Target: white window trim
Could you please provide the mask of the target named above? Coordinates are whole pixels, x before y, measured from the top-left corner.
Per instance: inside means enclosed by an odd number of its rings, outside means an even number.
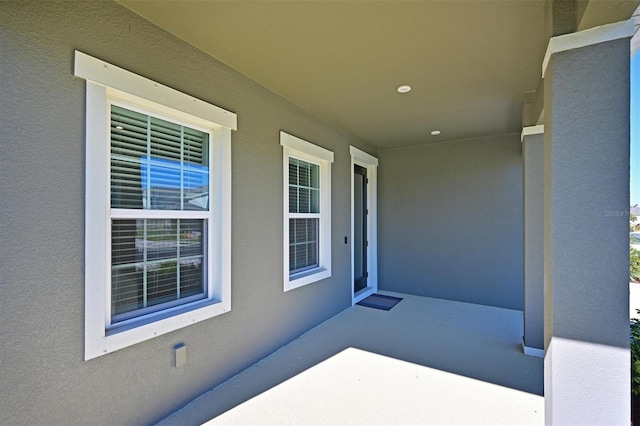
[[[235,114],[80,52],[76,51],[74,75],[86,80],[85,246],[85,360],[89,360],[221,314],[231,310],[231,131],[237,129],[237,119]],[[148,111],[170,115],[173,119],[211,130],[214,136],[211,141],[212,163],[210,202],[212,215],[209,221],[209,236],[211,243],[209,257],[208,298],[146,315],[135,321],[111,331],[106,331],[110,321],[110,248],[110,230],[109,129],[109,100],[131,103]]]
[[[369,212],[367,216],[368,223],[367,228],[367,237],[368,245],[367,249],[368,281],[367,287],[354,295],[352,287],[352,305],[354,305],[368,296],[378,291],[378,235],[377,231],[378,213],[377,193],[378,183],[377,179],[379,162],[377,158],[355,147],[350,145],[351,165],[351,233],[350,237],[351,241],[351,282],[353,286],[355,267],[355,220],[354,201],[355,197],[354,190],[354,165],[359,165],[367,170],[367,178],[369,182],[367,192],[367,208]]]
[[[283,262],[284,288],[285,292],[326,278],[331,277],[331,165],[334,160],[333,152],[281,131],[280,136],[280,143],[283,147],[283,249],[284,257]],[[288,196],[289,190],[289,157],[320,165],[320,199],[319,250],[319,267],[293,275],[289,274],[289,200]]]

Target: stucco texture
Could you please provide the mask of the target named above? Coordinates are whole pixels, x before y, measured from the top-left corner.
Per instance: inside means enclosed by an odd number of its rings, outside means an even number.
[[[523,294],[522,177],[522,161],[519,135],[513,134],[487,138],[380,151],[380,256],[379,260],[380,288],[386,290],[513,309],[522,309]]]
[[[0,98],[2,102],[0,117],[0,215],[0,424],[143,424],[155,422],[351,304],[350,251],[343,238],[350,230],[350,143],[375,155],[369,145],[324,122],[212,58],[163,31],[114,2],[1,1],[0,6]],[[238,131],[232,134],[232,311],[211,319],[89,361],[83,361],[84,327],[84,178],[84,150],[85,81],[73,77],[73,54],[76,49],[231,111],[238,115]],[[282,178],[282,148],[279,144],[280,129],[335,152],[332,175],[333,277],[289,292],[283,293]],[[173,368],[173,346],[183,342],[189,350],[185,368]]]
[[[545,388],[545,424],[627,424],[630,417],[630,373],[628,305],[629,301],[629,166],[629,130],[630,126],[629,95],[629,38],[623,38],[552,54],[545,72],[544,200]]]
[[[629,136],[630,120],[628,40],[622,39],[554,54],[545,75],[545,110],[549,112],[545,125],[544,157],[545,211],[545,311],[552,313],[546,320],[546,339],[555,336],[624,347],[628,347],[628,329],[619,327],[628,321],[626,310],[618,308],[628,306],[629,258],[629,217]]]

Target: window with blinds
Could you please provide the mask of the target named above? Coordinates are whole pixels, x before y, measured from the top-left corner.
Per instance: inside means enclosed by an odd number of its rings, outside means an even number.
[[[320,203],[319,166],[290,156],[289,161],[289,211],[290,215],[289,224],[289,270],[292,275],[318,266],[318,255],[319,247],[318,232],[320,217]]]
[[[207,220],[209,216],[209,133],[111,104],[110,139],[111,258],[111,324],[177,305],[206,298]]]
[[[281,131],[280,136],[280,143],[283,147],[283,252],[283,288],[285,292],[331,277],[331,165],[334,159],[333,152],[304,140]]]
[[[231,158],[232,131],[237,130],[237,115],[201,99],[131,72],[124,68],[76,51],[74,57],[74,75],[86,81],[85,137],[84,294],[84,360],[90,360],[230,312],[231,308]]]

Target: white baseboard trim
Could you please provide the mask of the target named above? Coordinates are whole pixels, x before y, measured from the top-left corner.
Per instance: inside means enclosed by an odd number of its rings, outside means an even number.
[[[532,356],[540,358],[544,358],[544,350],[542,349],[535,348],[526,346],[523,341],[522,343],[523,351],[525,355]]]

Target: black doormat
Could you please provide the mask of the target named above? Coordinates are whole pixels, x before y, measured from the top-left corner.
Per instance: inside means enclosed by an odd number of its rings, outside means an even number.
[[[378,294],[374,294],[369,296],[357,303],[359,305],[372,308],[388,311],[392,308],[399,302],[404,299],[402,298],[384,295]]]

